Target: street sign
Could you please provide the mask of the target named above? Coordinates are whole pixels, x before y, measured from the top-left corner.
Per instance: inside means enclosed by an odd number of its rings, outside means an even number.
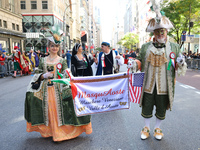
[[[186,34],[186,31],[182,31],[182,34]]]
[[[186,35],[182,34],[184,35],[181,35],[181,41],[185,42],[186,40]]]
[[[26,33],[26,38],[39,38],[39,35],[41,34],[37,33],[33,33],[30,32]]]

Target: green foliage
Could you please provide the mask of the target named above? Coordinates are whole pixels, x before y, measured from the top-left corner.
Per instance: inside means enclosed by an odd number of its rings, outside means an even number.
[[[174,28],[170,30],[170,31],[168,34],[175,39],[178,44],[181,44],[181,37],[182,31],[186,31],[188,35],[189,29],[189,20],[194,23],[194,26],[190,28],[190,32],[193,34],[197,33],[199,28],[200,28],[200,16],[199,18],[200,10],[200,0],[177,0],[171,1],[165,0],[162,5],[162,11],[164,11],[166,16],[174,23]],[[191,13],[190,10],[190,4],[191,6]]]
[[[101,48],[99,47],[98,46],[95,50],[101,51]]]
[[[124,37],[116,44],[122,45],[127,48],[130,49],[132,49],[134,45],[135,46],[138,42],[139,44],[139,36],[136,34],[128,32],[125,36],[124,34]]]

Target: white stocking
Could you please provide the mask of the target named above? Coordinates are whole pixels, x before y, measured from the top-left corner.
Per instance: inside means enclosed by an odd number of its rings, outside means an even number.
[[[144,118],[145,124],[145,126],[149,128],[150,130],[150,118]]]
[[[156,122],[155,129],[157,128],[161,128],[160,127],[162,120],[161,120],[157,118],[156,117]]]

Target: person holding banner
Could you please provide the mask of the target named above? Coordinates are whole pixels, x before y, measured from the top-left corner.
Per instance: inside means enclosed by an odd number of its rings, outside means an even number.
[[[77,117],[75,113],[73,102],[71,89],[70,86],[55,82],[52,82],[51,79],[59,79],[67,77],[67,73],[66,71],[67,67],[66,60],[59,56],[60,52],[60,44],[61,40],[62,32],[58,27],[53,27],[49,32],[53,35],[51,37],[47,37],[48,41],[48,47],[50,55],[41,59],[37,70],[33,78],[29,84],[27,88],[25,103],[25,118],[27,122],[27,126],[26,131],[31,132],[35,131],[40,133],[42,137],[52,137],[54,142],[57,142],[70,139],[75,138],[84,132],[87,134],[92,134],[91,117],[89,116]]]
[[[104,75],[113,74],[118,72],[118,65],[122,65],[124,62],[124,61],[123,57],[119,55],[117,51],[111,50],[110,49],[110,44],[107,42],[102,42],[101,46],[102,52],[100,52],[98,57],[99,58],[95,59],[96,66],[97,68],[96,75]]]
[[[171,111],[174,98],[175,86],[175,77],[176,73],[175,72],[178,68],[183,76],[186,71],[187,65],[186,65],[184,57],[180,56],[180,50],[179,45],[168,41],[167,36],[168,29],[173,28],[172,22],[166,17],[161,15],[160,11],[156,5],[153,5],[153,9],[155,9],[156,14],[156,18],[153,18],[150,20],[146,30],[148,32],[153,32],[154,36],[154,41],[143,44],[138,57],[136,58],[141,61],[142,65],[142,72],[145,72],[141,96],[140,105],[142,107],[142,111],[141,115],[144,117],[145,125],[141,132],[141,139],[145,140],[149,137],[150,133],[150,119],[152,116],[152,112],[155,104],[156,109],[155,112],[156,119],[156,123],[154,129],[154,135],[155,139],[160,140],[162,139],[164,134],[160,128],[161,123],[165,118],[166,110],[170,109]]]
[[[92,76],[93,74],[93,72],[91,66],[93,64],[94,60],[89,61],[87,55],[82,53],[83,51],[81,44],[76,43],[73,48],[72,52],[71,63],[71,71],[73,76]]]

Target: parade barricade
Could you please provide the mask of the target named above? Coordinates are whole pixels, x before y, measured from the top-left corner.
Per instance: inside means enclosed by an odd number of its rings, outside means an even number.
[[[0,60],[0,74],[3,74],[7,76],[9,75],[13,75],[12,74],[14,70],[14,65],[12,61],[10,60],[5,60],[7,61],[3,61],[1,62]],[[1,64],[4,63],[4,65]]]
[[[200,59],[196,59],[190,58],[192,59],[188,59],[186,60],[187,66],[189,69],[196,69],[200,70]]]

